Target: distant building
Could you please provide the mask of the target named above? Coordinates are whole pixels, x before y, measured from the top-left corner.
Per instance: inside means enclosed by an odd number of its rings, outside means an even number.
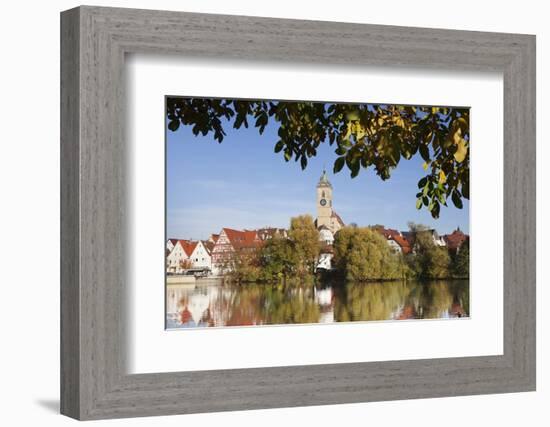
[[[409,244],[413,252],[415,251],[415,247],[417,238],[417,236],[422,234],[426,234],[430,236],[435,246],[443,247],[447,245],[443,237],[439,236],[435,229],[425,229],[427,230],[411,231],[402,231],[401,234],[406,240]]]
[[[266,241],[274,237],[288,238],[288,230],[281,228],[267,227],[266,227],[255,230],[258,236],[258,238],[262,241]]]
[[[262,242],[255,230],[244,230],[244,231],[227,228],[223,228],[220,233],[213,247],[211,255],[212,257],[212,270],[215,275],[219,275],[231,270],[234,267],[232,266],[234,254],[241,254],[252,251],[258,248]]]
[[[210,251],[205,243],[201,241],[197,241],[173,239],[169,239],[173,246],[172,250],[167,254],[166,261],[167,272],[176,273],[181,273],[185,270],[191,268],[198,268],[211,269],[211,256]]]
[[[324,225],[323,225],[318,228],[319,234],[319,240],[325,244],[328,245],[332,245],[334,242],[334,235],[328,227]]]
[[[387,229],[381,225],[376,225],[371,228],[380,233],[387,241],[391,249],[395,251],[406,255],[411,252],[412,252],[412,248],[408,240],[398,230],[392,229]]]
[[[448,248],[451,253],[458,253],[463,243],[469,240],[469,236],[463,233],[459,227],[450,234],[444,235],[443,238]]]
[[[189,259],[191,263],[193,268],[198,268],[211,269],[212,265],[211,254],[207,247],[203,242],[199,240],[199,241],[195,242],[194,248],[189,256]]]
[[[179,239],[175,239],[171,238],[172,239],[168,239],[166,243],[166,249],[170,252],[172,251],[178,240]]]
[[[173,248],[167,258],[167,271],[174,273],[180,273],[183,269],[185,262],[190,260],[190,256],[193,252],[197,243],[187,240],[176,240],[176,242],[173,246]],[[176,239],[169,239],[170,242]]]
[[[317,218],[315,224],[318,229],[324,225],[327,229],[331,231],[333,235],[345,225],[341,218],[333,209],[333,189],[331,184],[328,179],[326,171],[324,170],[317,185]]]
[[[315,225],[319,232],[319,240],[324,244],[320,254],[316,269],[328,270],[332,270],[332,261],[333,255],[332,246],[337,232],[345,226],[343,221],[333,208],[333,188],[327,176],[326,170],[324,170],[316,187],[317,211],[317,217],[315,221]]]

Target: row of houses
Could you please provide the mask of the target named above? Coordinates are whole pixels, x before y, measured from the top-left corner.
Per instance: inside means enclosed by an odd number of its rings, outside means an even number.
[[[252,252],[261,246],[263,242],[276,236],[288,238],[287,229],[266,227],[255,230],[238,230],[224,227],[219,234],[212,234],[208,240],[200,240],[196,241],[176,239],[168,239],[166,246],[166,268],[168,273],[180,274],[190,269],[210,271],[213,275],[220,275],[229,270],[235,253],[244,256],[248,252]]]
[[[386,239],[388,243],[393,250],[404,254],[408,254],[414,252],[417,238],[419,234],[426,234],[431,238],[435,246],[447,247],[450,252],[457,253],[464,242],[469,241],[469,236],[461,231],[459,227],[450,234],[440,236],[435,229],[431,229],[413,232],[413,231],[400,231],[393,229],[387,229],[380,225],[376,225],[371,227],[381,233]]]
[[[248,252],[252,253],[266,241],[276,236],[287,238],[288,233],[287,229],[266,227],[255,230],[237,230],[229,228],[223,228],[219,234],[212,234],[208,240],[193,240],[168,239],[166,246],[166,267],[168,273],[180,274],[190,269],[206,271],[215,275],[221,275],[231,269],[234,255],[245,256]],[[427,233],[436,246],[446,247],[452,252],[458,252],[463,243],[470,238],[458,228],[450,234],[439,236],[436,230],[424,230],[419,232],[401,231],[386,228],[380,224],[371,227],[384,236],[388,244],[394,251],[405,255],[414,252],[418,233]],[[319,226],[319,238],[323,245],[323,249],[318,261],[317,269],[330,270],[333,256],[332,245],[334,241],[335,234],[325,226]]]

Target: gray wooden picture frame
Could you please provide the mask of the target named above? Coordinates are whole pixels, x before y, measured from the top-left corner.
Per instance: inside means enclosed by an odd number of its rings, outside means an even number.
[[[526,391],[535,390],[535,36],[523,35],[262,18],[81,6],[61,13],[61,413],[81,420],[237,410]],[[126,331],[124,298],[127,274],[125,261],[126,223],[125,105],[124,62],[126,53],[159,53],[198,57],[234,58],[357,66],[376,65],[461,70],[485,70],[502,72],[504,81],[504,337],[504,355],[495,356],[435,359],[127,375],[125,368]]]

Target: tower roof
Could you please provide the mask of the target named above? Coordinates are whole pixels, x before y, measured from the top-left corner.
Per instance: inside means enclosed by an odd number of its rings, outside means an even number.
[[[328,179],[328,178],[325,168],[319,180],[317,187],[328,187],[332,188],[332,186]]]

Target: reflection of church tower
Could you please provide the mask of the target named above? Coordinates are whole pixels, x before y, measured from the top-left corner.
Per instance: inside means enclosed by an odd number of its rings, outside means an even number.
[[[341,219],[333,210],[333,189],[331,184],[328,179],[325,169],[317,185],[317,219],[316,224],[318,228],[325,227],[329,229],[333,233],[335,233],[343,227],[344,225]]]

